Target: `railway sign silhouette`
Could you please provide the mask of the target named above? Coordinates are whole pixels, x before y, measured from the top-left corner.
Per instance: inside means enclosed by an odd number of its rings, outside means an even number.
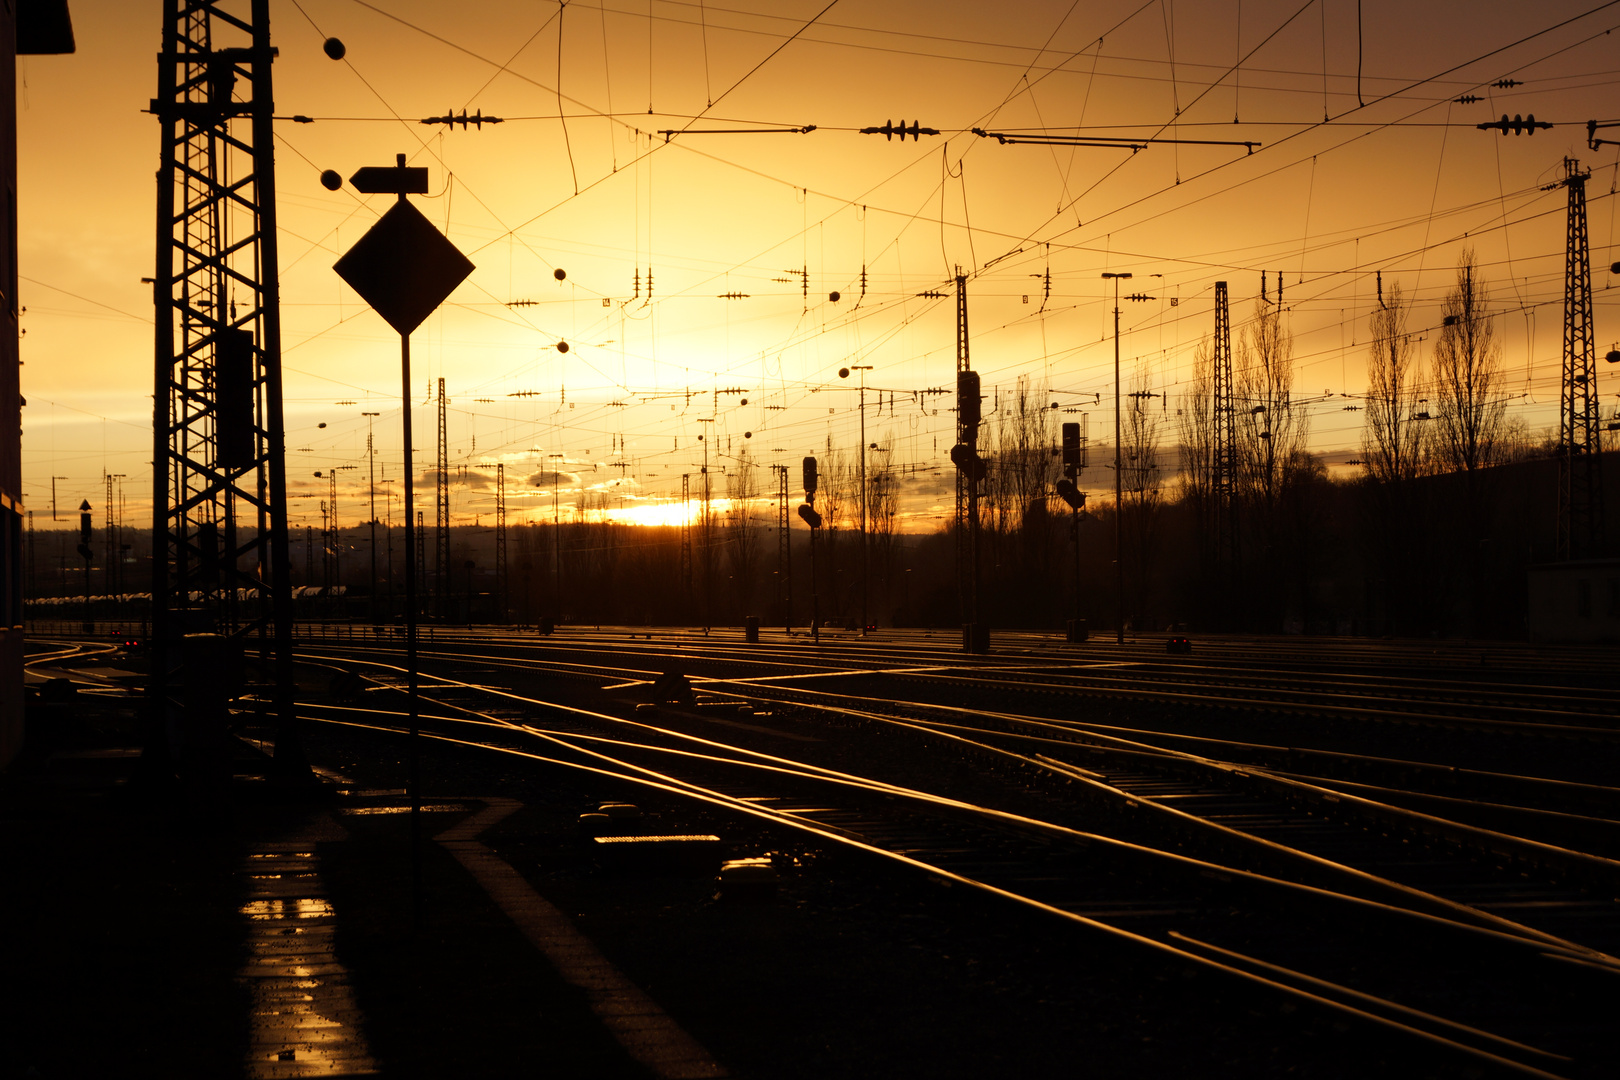
[[[402,198],[334,265],[334,270],[398,332],[407,336],[428,317],[473,270],[475,266],[412,204]],[[396,170],[376,169],[390,174]]]

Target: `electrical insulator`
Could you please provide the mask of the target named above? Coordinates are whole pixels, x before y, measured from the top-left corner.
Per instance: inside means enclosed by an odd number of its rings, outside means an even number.
[[[464,131],[469,124],[480,130],[484,124],[497,124],[505,122],[503,118],[482,115],[481,109],[470,117],[464,108],[459,116],[451,112],[441,117],[427,117],[417,121],[423,125],[433,125],[442,124],[453,128],[458,123]]]
[[[1455,103],[1462,104],[1470,104],[1475,103],[1480,100],[1478,96],[1470,94],[1466,94],[1454,99]]]
[[[900,135],[903,142],[908,134],[915,142],[921,134],[935,135],[941,134],[937,129],[920,126],[919,122],[915,121],[908,127],[903,120],[898,125],[886,120],[884,125],[862,128],[859,133],[866,134],[883,134],[888,141],[896,134]]]
[[[1537,122],[1533,115],[1522,116],[1515,114],[1511,119],[1504,113],[1498,122],[1488,122],[1477,125],[1478,129],[1483,130],[1496,129],[1505,135],[1510,132],[1515,135],[1524,134],[1533,134],[1536,129],[1550,129],[1553,125],[1548,122]]]

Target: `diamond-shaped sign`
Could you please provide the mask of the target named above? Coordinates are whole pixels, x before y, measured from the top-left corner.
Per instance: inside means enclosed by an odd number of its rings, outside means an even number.
[[[474,270],[474,265],[409,202],[399,200],[334,266],[334,270],[399,333],[409,335]]]

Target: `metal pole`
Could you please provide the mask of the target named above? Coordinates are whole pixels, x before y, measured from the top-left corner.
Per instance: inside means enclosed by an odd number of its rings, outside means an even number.
[[[1116,631],[1117,643],[1122,645],[1125,639],[1124,624],[1125,603],[1124,592],[1123,543],[1122,460],[1121,450],[1122,424],[1121,416],[1120,363],[1118,278],[1115,282],[1114,330],[1115,422],[1116,431],[1115,448],[1115,469],[1116,491],[1115,517],[1116,563]]]
[[[861,365],[860,414],[860,454],[859,479],[861,488],[860,497],[860,526],[862,565],[861,635],[867,637],[868,615],[869,564],[867,533],[868,513],[866,471],[866,457],[867,445],[864,419],[864,385],[866,365]]]
[[[819,599],[817,570],[816,537],[818,530],[812,527],[810,531],[811,580],[812,590],[812,609],[811,628],[813,641],[819,645]]]
[[[369,592],[372,623],[375,626],[379,620],[376,599],[378,576],[376,535],[375,492],[376,483],[375,474],[375,456],[372,423],[372,418],[380,414],[372,412],[365,412],[368,419],[368,440],[367,447],[369,474],[370,556],[370,581]]]
[[[1073,508],[1072,513],[1074,553],[1075,554],[1074,609],[1077,633],[1080,624],[1083,620],[1082,589],[1082,566],[1080,545],[1079,508]]]
[[[411,821],[411,861],[413,916],[416,926],[420,926],[422,905],[420,833],[421,792],[420,785],[419,681],[417,663],[418,634],[416,537],[408,526],[405,531],[406,597],[406,637],[409,733],[409,778]],[[410,351],[409,334],[401,334],[403,421],[402,425],[405,463],[405,515],[408,523],[414,511],[414,478],[411,466],[412,441]]]
[[[412,443],[410,334],[401,333],[402,378],[402,420],[406,529],[405,559],[406,563],[406,643],[409,740],[409,772],[408,779],[411,821],[411,864],[413,924],[418,931],[421,927],[423,906],[421,842],[421,780],[419,706],[417,583],[416,562],[416,539],[409,526],[414,509],[414,471],[412,465]],[[397,167],[405,168],[406,155],[398,154]],[[406,201],[405,192],[398,195],[400,203]]]
[[[552,600],[553,606],[553,627],[560,621],[561,612],[560,597],[560,518],[558,476],[560,462],[554,465],[554,526],[552,537],[554,575]],[[562,454],[552,454],[552,458],[561,458]]]
[[[1125,640],[1124,624],[1125,604],[1123,558],[1122,445],[1119,324],[1120,316],[1118,285],[1120,279],[1133,276],[1130,272],[1104,272],[1101,277],[1113,280],[1115,297],[1114,316],[1114,353],[1115,445],[1114,463],[1116,498],[1115,504],[1116,578],[1116,643],[1123,645]]]

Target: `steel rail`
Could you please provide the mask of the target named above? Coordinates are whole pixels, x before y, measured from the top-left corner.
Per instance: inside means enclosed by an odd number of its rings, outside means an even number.
[[[1133,805],[1144,803],[1183,822],[1216,831],[1229,838],[1255,845],[1275,855],[1283,854],[1310,863],[1314,868],[1348,876],[1364,885],[1393,892],[1409,901],[1439,909],[1455,921],[1471,921],[1586,956],[1605,957],[1603,953],[1488,912],[1353,868],[1148,800],[1141,800],[1093,777],[1070,773],[1068,778],[1094,784]],[[719,748],[797,770],[809,769],[829,777],[866,786],[880,782],[710,740],[637,721],[560,704],[442,676],[430,675],[433,680],[445,686],[455,686],[614,724],[623,724],[713,748]],[[985,751],[1005,755],[1050,771],[1054,763],[952,735],[946,736]],[[917,722],[835,706],[821,706],[829,711],[923,730]],[[444,702],[454,709],[476,715],[493,722],[510,723],[477,710]],[[1194,759],[1193,755],[1165,752],[1170,757]],[[362,661],[375,667],[399,668],[374,661]],[[512,725],[539,735],[538,731],[522,725]]]
[[[1085,729],[1082,725],[960,707],[929,704],[925,708],[1059,730],[1106,741],[1118,750],[1145,754],[1206,770],[1217,771],[1216,781],[1228,777],[1282,788],[1285,796],[1301,797],[1316,804],[1334,803],[1337,811],[1351,810],[1381,824],[1393,824],[1445,841],[1462,844],[1483,852],[1542,867],[1555,866],[1570,875],[1599,884],[1605,891],[1620,887],[1620,861],[1593,854],[1451,820],[1347,793],[1340,795],[1307,782],[1293,781],[1262,767],[1221,761]],[[807,707],[905,726],[934,730],[946,725],[911,717],[901,717],[818,702]],[[1268,846],[1277,843],[1148,799],[1141,799],[1155,810],[1199,822],[1206,827]],[[889,705],[885,699],[798,689],[794,693]],[[1093,774],[1083,778],[1084,783],[1100,784],[1132,801],[1139,798],[1105,783],[1101,776]],[[1414,890],[1445,905],[1459,903],[1421,890]],[[1311,861],[1320,858],[1284,845],[1276,845]],[[1404,890],[1412,887],[1372,875],[1387,886]],[[1502,918],[1466,905],[1461,905],[1487,919]],[[990,734],[981,727],[960,726],[981,735]],[[1068,748],[1082,745],[1069,740],[1055,740]],[[781,701],[761,696],[759,700]]]
[[[789,815],[713,790],[704,790],[687,782],[656,778],[636,769],[627,773],[515,749],[471,742],[427,731],[424,736],[443,742],[521,756],[535,761],[589,773],[699,801],[804,832],[1040,912],[1168,958],[1245,982],[1251,985],[1454,1052],[1525,1075],[1561,1080],[1566,1078],[1535,1066],[1377,1012],[1242,968],[1058,907],[1040,900],[874,844],[818,823]],[[1468,1034],[1501,1047],[1523,1051],[1549,1060],[1569,1062],[1569,1058],[1436,1017],[1431,1017],[1455,1034]],[[1395,1011],[1407,1008],[1366,994],[1361,1000]],[[1321,979],[1319,989],[1331,988],[1348,996],[1360,993]],[[399,729],[357,724],[352,721],[327,721],[352,726],[399,733]],[[1204,864],[1219,872],[1248,877],[1259,876]],[[1404,1014],[1412,1020],[1433,1016],[1411,1009]],[[1245,956],[1245,962],[1264,963]]]

